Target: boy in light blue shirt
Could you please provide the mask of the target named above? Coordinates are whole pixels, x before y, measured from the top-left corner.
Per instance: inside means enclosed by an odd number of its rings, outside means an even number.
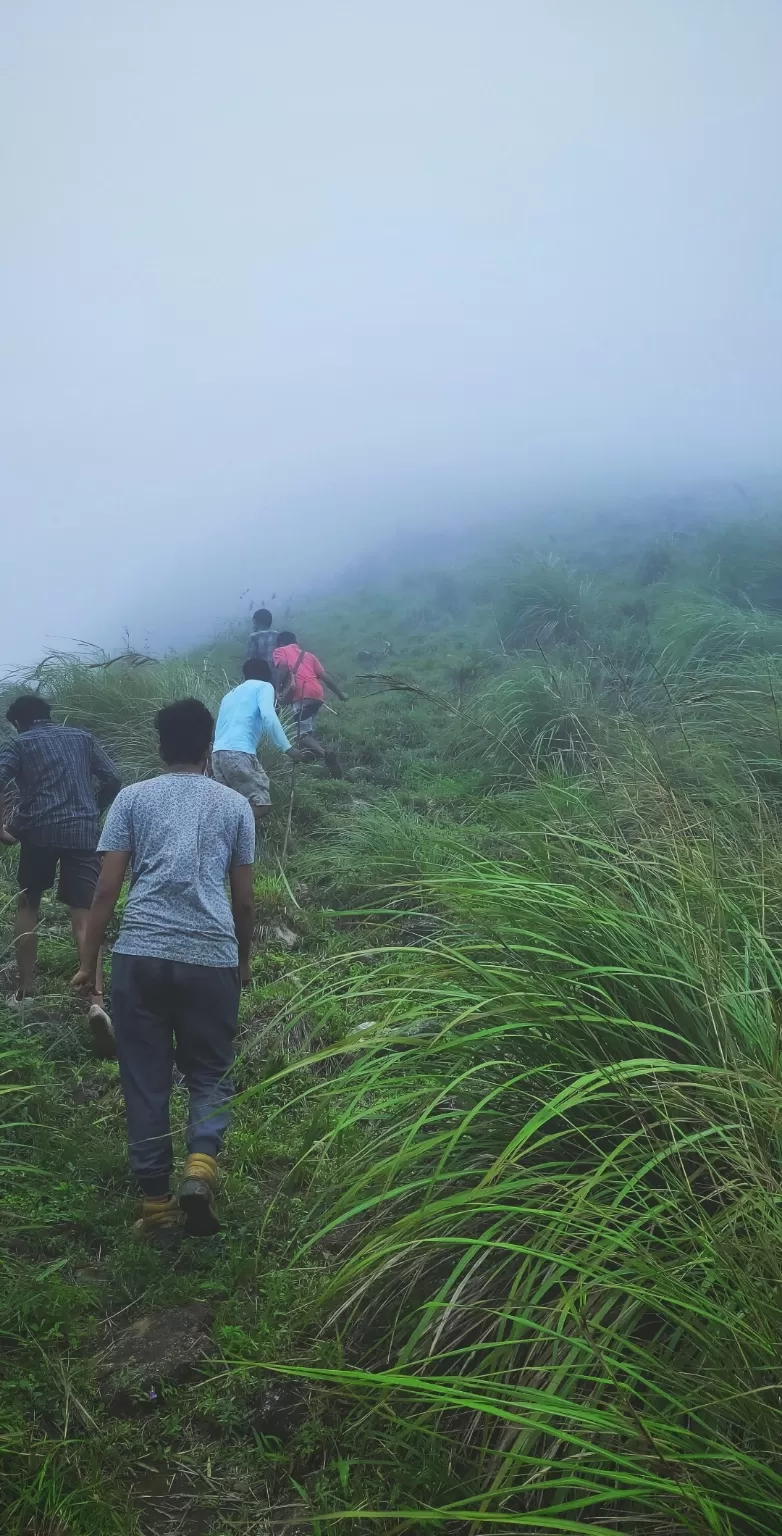
[[[270,811],[269,780],[257,756],[258,745],[266,737],[293,761],[298,761],[301,755],[290,743],[276,714],[271,668],[265,660],[252,659],[245,662],[243,668],[244,682],[223,697],[218,715],[212,752],[212,772],[216,780],[241,794],[250,804],[257,826]]]

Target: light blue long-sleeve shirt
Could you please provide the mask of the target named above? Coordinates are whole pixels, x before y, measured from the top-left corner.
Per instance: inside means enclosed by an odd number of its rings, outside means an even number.
[[[291,745],[277,717],[274,706],[274,689],[270,683],[251,679],[242,683],[226,695],[221,702],[217,720],[213,750],[255,754],[261,739],[268,736],[280,751],[287,752]]]

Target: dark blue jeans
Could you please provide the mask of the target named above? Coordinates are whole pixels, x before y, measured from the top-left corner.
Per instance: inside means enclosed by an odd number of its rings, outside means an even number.
[[[122,1090],[125,1102],[130,1164],[145,1195],[167,1193],[174,1161],[168,1109],[175,1062],[184,1077],[189,1095],[187,1150],[217,1155],[229,1120],[229,1102],[233,1094],[231,1075],[241,987],[238,969],[213,967],[115,953],[112,962],[111,1000]]]

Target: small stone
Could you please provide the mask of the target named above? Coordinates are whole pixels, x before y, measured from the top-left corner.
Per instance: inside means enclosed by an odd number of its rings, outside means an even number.
[[[290,1439],[307,1417],[308,1405],[306,1384],[290,1380],[277,1380],[265,1382],[257,1396],[252,1414],[253,1427],[260,1433],[284,1442]]]
[[[267,930],[267,936],[269,941],[273,944],[279,945],[286,950],[292,950],[299,943],[299,937],[293,930],[280,924],[271,926]]]

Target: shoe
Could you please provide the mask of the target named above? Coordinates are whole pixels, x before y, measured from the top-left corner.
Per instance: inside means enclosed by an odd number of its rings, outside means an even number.
[[[170,1194],[162,1196],[143,1196],[141,1217],[134,1223],[133,1236],[150,1242],[154,1246],[163,1249],[172,1248],[177,1244],[181,1235],[181,1215],[176,1198]]]
[[[185,1217],[185,1231],[191,1236],[211,1236],[221,1229],[215,1206],[215,1196],[217,1184],[217,1166],[214,1158],[205,1154],[191,1153],[187,1157],[178,1194],[179,1206]]]
[[[108,1015],[100,1004],[95,1003],[90,1006],[88,1014],[88,1022],[92,1038],[93,1047],[96,1055],[104,1059],[115,1059],[117,1055],[116,1041],[112,1024]]]

